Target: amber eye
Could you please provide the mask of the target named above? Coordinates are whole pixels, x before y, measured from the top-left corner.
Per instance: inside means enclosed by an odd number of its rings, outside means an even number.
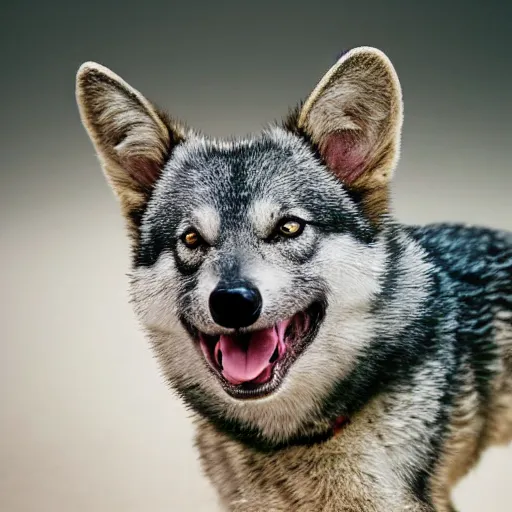
[[[191,231],[187,231],[182,237],[182,240],[185,245],[189,248],[195,248],[199,246],[201,244],[202,240],[201,236],[195,231],[193,230],[189,230]]]
[[[287,220],[279,225],[279,233],[284,236],[290,238],[298,236],[301,234],[304,228],[304,224],[296,220]]]

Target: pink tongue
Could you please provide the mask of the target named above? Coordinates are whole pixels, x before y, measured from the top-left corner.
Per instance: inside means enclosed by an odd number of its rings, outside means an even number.
[[[284,345],[284,332],[289,322],[281,322],[281,323],[274,327],[255,332],[251,334],[249,341],[243,344],[236,340],[236,337],[225,335],[221,336],[216,349],[222,351],[222,358],[223,374],[225,378],[233,384],[238,384],[254,380],[266,369],[273,365],[269,361],[279,345],[278,352],[280,356]]]

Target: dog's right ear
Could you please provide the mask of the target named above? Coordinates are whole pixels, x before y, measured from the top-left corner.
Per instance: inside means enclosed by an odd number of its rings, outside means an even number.
[[[120,202],[125,216],[133,223],[137,215],[143,209],[156,182],[174,146],[184,141],[184,135],[178,126],[172,126],[141,94],[113,72],[98,63],[86,62],[79,68],[76,78],[76,97],[82,121],[93,143],[105,174]]]

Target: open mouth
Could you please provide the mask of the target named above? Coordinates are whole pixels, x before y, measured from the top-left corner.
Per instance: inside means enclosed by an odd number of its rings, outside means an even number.
[[[257,398],[274,393],[292,365],[313,339],[323,317],[324,309],[320,302],[315,302],[306,311],[297,313],[292,317],[267,328],[253,331],[245,329],[231,334],[209,335],[196,330],[194,334],[198,340],[202,353],[213,371],[220,380],[225,390],[232,396],[238,398]]]

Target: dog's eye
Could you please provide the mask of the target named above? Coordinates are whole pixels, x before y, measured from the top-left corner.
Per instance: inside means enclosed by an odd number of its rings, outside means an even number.
[[[290,238],[296,237],[300,235],[304,229],[304,223],[294,219],[292,220],[286,220],[281,223],[278,227],[278,231],[280,235]]]
[[[203,243],[203,239],[202,238],[197,231],[193,230],[189,230],[183,234],[181,238],[183,243],[185,244],[185,246],[191,249],[196,248]]]

